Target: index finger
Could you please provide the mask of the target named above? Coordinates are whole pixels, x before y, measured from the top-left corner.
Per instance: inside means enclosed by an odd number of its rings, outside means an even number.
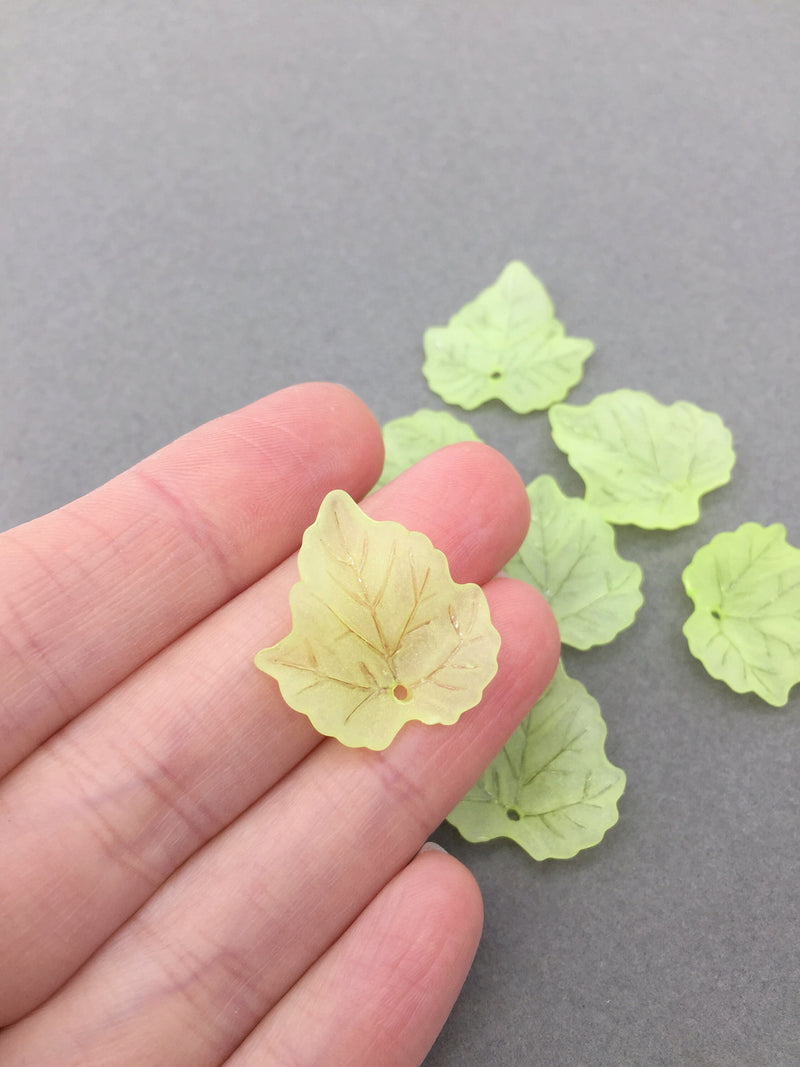
[[[191,432],[88,495],[59,510],[2,535],[0,542],[0,641],[3,645],[0,697],[0,777],[58,729],[164,647],[293,552],[327,491],[339,486],[358,499],[372,487],[380,472],[383,454],[380,428],[366,406],[343,386],[311,382],[280,391]]]

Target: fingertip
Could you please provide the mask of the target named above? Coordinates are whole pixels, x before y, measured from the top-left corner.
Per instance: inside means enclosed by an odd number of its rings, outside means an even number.
[[[561,651],[561,642],[557,622],[545,597],[530,584],[510,577],[496,577],[484,587],[494,624],[501,635],[501,645],[498,657],[498,672],[510,703],[521,709],[525,715],[548,685],[557,667]]]
[[[507,646],[511,641],[528,647],[535,646],[541,665],[541,672],[549,678],[555,671],[561,652],[561,639],[557,621],[546,597],[531,584],[511,577],[503,576],[493,580],[489,596],[493,595],[495,589],[502,588],[503,602],[502,612],[514,619],[513,632],[506,635]]]
[[[530,508],[526,490],[518,472],[504,455],[483,442],[463,442],[447,446],[423,458],[370,498],[370,516],[379,519],[399,519],[407,528],[423,531],[449,558],[453,579],[459,582],[487,580],[516,552],[529,530]]]
[[[239,1067],[255,1067],[266,1062],[347,1064],[356,1067],[421,1063],[436,1039],[462,987],[477,950],[484,920],[481,894],[473,875],[455,858],[437,848],[422,850],[380,890],[360,915],[275,1006],[228,1062]]]
[[[323,472],[327,469],[329,456],[335,456],[337,465],[357,473],[358,481],[347,485],[348,491],[358,500],[372,488],[380,475],[384,461],[384,445],[381,426],[376,417],[364,401],[348,387],[338,383],[325,381],[311,381],[291,385],[256,401],[254,407],[264,404],[268,405],[269,418],[274,421],[274,410],[277,405],[289,412],[295,425],[306,425],[313,428],[322,423],[332,428],[330,446],[324,450],[318,450],[315,462]]]
[[[498,450],[482,442],[462,442],[447,447],[438,454],[441,462],[470,479],[475,488],[471,501],[473,528],[476,532],[483,527],[500,522],[505,528],[506,560],[518,550],[529,530],[531,516],[530,503],[525,485],[515,466]]]
[[[482,933],[484,918],[483,898],[478,882],[470,870],[459,860],[433,841],[427,841],[411,864],[417,864],[425,893],[433,893],[432,906],[436,908],[435,899],[439,898],[448,916],[458,912],[458,929],[467,942],[474,942],[470,963]],[[436,926],[442,925],[434,918]]]

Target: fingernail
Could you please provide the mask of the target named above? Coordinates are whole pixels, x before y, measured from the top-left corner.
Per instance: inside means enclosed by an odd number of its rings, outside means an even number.
[[[445,849],[437,843],[431,840],[425,842],[419,851],[422,853],[432,851],[448,854],[446,849]]]

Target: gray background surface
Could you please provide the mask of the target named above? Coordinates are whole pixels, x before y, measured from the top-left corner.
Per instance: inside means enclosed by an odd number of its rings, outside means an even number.
[[[699,545],[746,520],[786,523],[790,542],[800,546],[798,207],[800,124],[800,6],[794,2],[376,2],[6,2],[0,8],[1,523],[24,521],[90,489],[185,430],[274,389],[302,379],[331,378],[355,388],[382,420],[442,404],[421,377],[421,337],[492,281],[510,258],[522,258],[545,282],[569,331],[598,345],[573,402],[622,386],[649,390],[665,403],[684,398],[720,413],[733,431],[738,457],[732,484],[707,496],[700,524],[672,534],[619,530],[619,549],[644,567],[646,602],[635,625],[608,647],[566,655],[567,666],[601,703],[609,728],[607,752],[629,775],[619,823],[599,846],[570,861],[534,862],[509,842],[470,846],[445,826],[437,838],[473,869],[484,891],[487,916],[483,944],[455,1012],[427,1061],[433,1067],[480,1065],[793,1065],[800,1064],[798,930],[798,694],[780,711],[711,680],[689,654],[679,628],[690,610],[679,576]],[[583,486],[551,441],[545,416],[518,417],[495,402],[467,417],[479,434],[510,457],[527,481],[546,470],[577,495]]]

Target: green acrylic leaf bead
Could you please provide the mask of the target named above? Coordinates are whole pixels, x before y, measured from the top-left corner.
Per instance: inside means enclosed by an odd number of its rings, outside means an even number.
[[[667,407],[645,392],[622,389],[597,396],[587,405],[558,404],[548,412],[554,441],[586,483],[586,501],[608,521],[617,524],[631,524],[650,529],[674,529],[698,521],[700,496],[728,482],[735,460],[731,434],[719,416],[682,400]]]
[[[622,630],[631,625],[643,601],[641,590],[642,572],[638,565],[619,556],[615,547],[615,530],[583,499],[566,497],[552,477],[543,474],[527,488],[531,509],[531,521],[529,531],[519,551],[505,566],[506,573],[536,586],[548,600],[558,623],[563,644],[582,649],[609,642]]]
[[[595,348],[590,340],[567,337],[563,325],[555,317],[552,303],[544,287],[524,263],[514,261],[507,265],[495,282],[451,317],[447,326],[429,328],[422,339],[426,357],[423,370],[431,389],[448,402],[471,410],[492,399],[499,399],[518,414],[543,409],[564,398],[582,376],[584,364]]]
[[[486,597],[479,585],[454,583],[446,558],[423,533],[407,530],[397,522],[371,520],[343,490],[334,490],[324,498],[316,522],[306,530],[298,556],[300,579],[290,591],[292,630],[283,640],[255,655],[256,666],[276,679],[286,704],[307,716],[317,730],[350,746],[384,750],[407,721],[451,724],[480,701],[483,690],[496,672],[500,636],[492,624]]]
[[[683,574],[683,585],[696,607],[682,628],[692,653],[713,677],[723,681],[736,692],[753,692],[774,707],[788,703],[790,688],[800,680],[800,551],[786,542],[786,529],[780,523],[765,527],[750,521],[733,532],[720,533],[698,550]]]
[[[385,455],[384,467],[376,488],[382,486],[426,456],[450,444],[481,440],[466,422],[458,419],[448,412],[421,409],[411,415],[397,418],[386,423],[383,428]]]
[[[606,727],[598,705],[581,683],[569,677],[560,664],[550,685],[472,789],[447,818],[468,841],[479,842],[507,836],[524,848],[534,859],[569,858],[581,850],[597,844],[618,818],[617,803],[625,788],[625,772],[611,764],[605,754]]]

